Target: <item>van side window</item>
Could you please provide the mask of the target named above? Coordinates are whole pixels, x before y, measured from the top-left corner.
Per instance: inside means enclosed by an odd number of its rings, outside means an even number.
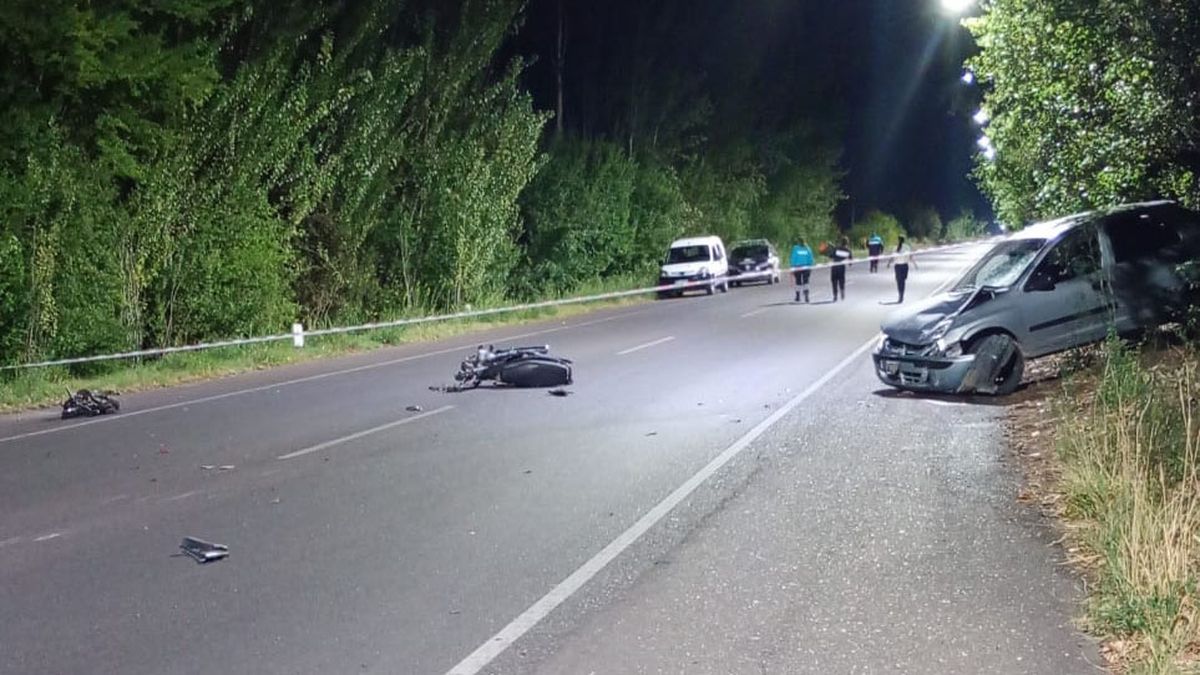
[[[1154,213],[1130,214],[1108,223],[1105,229],[1112,246],[1114,261],[1118,263],[1127,263],[1159,259],[1168,262],[1178,262],[1183,253],[1182,248],[1183,239],[1177,224]]]
[[[722,260],[724,257],[723,252],[720,247],[714,245],[713,249],[714,253],[713,260]]]
[[[1101,268],[1100,252],[1095,228],[1085,226],[1071,232],[1053,248],[1038,266],[1031,278],[1047,278],[1053,282],[1058,283],[1094,273]]]

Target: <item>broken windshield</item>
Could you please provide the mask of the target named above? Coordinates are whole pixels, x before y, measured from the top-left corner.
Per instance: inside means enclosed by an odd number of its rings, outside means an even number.
[[[969,291],[982,287],[1006,288],[1016,283],[1045,244],[1044,239],[1022,239],[1003,242],[995,247],[968,271],[953,287],[952,291]]]

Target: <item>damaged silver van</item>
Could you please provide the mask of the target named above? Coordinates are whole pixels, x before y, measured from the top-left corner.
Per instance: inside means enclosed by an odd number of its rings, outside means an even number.
[[[884,337],[872,355],[877,375],[883,383],[900,389],[952,393],[1009,394],[1019,386],[1026,360],[1102,340],[1112,328],[1125,335],[1178,318],[1196,303],[1200,266],[1200,215],[1171,202],[1151,202],[1079,214],[1031,226],[1000,241],[945,292],[911,308],[893,314],[882,325]]]

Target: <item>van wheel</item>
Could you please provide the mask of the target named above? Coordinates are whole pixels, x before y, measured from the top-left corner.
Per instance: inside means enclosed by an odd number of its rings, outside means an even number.
[[[706,295],[710,296],[714,294],[714,285],[716,285],[711,283],[705,287],[705,289]]]
[[[720,286],[720,292],[725,293],[729,292],[730,284],[728,281],[723,281]]]
[[[976,342],[969,347],[968,352],[976,356],[976,378],[975,389],[980,393],[1006,396],[1015,392],[1022,382],[1025,360],[1019,345],[1009,336],[1001,334],[988,336]]]

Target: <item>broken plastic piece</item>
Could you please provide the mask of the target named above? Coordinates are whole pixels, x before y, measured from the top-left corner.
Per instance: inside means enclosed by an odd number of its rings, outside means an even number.
[[[406,407],[406,411],[413,412],[422,412],[423,408],[418,405],[411,405]]]
[[[573,392],[561,388],[557,388],[549,391],[548,393],[553,396],[564,397],[571,395]]]
[[[189,556],[201,564],[223,559],[229,555],[229,550],[227,546],[210,542],[193,537],[188,536],[183,539],[180,548]]]

